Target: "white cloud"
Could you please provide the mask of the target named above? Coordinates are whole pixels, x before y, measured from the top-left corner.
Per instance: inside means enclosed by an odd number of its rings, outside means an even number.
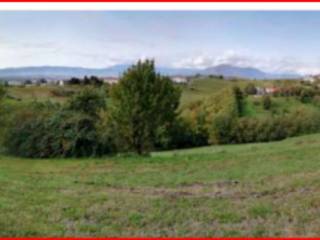
[[[247,67],[251,66],[255,62],[254,59],[237,53],[233,50],[228,50],[219,55],[213,56],[206,54],[199,55],[194,57],[188,57],[174,63],[173,65],[176,67],[184,67],[197,68],[201,69],[210,67],[222,64],[230,64],[236,66],[243,67]]]
[[[228,50],[219,55],[211,56],[213,55],[204,54],[191,57],[188,57],[173,63],[173,66],[178,67],[195,68],[202,69],[215,66],[222,64],[229,64],[234,66],[243,67],[252,67],[260,69],[267,72],[282,73],[296,73],[304,75],[309,74],[320,74],[320,64],[311,63],[307,63],[299,60],[293,57],[273,58],[260,58],[255,56],[251,56],[244,54],[240,54],[233,50]]]

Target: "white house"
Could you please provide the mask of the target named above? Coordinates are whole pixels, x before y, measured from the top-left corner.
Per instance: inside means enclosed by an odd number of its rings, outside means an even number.
[[[118,83],[119,79],[120,78],[114,77],[106,77],[102,78],[102,79],[104,83],[114,84]]]
[[[58,83],[59,86],[64,86],[65,83],[64,80],[59,80]]]
[[[311,82],[312,83],[316,81],[316,78],[314,76],[308,75],[310,76],[305,76],[303,80],[306,81]]]
[[[171,80],[177,83],[186,83],[187,82],[187,78],[183,76],[174,76],[170,78],[173,79]]]

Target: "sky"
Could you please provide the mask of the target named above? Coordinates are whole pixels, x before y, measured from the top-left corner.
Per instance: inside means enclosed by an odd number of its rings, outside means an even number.
[[[204,68],[222,64],[230,64],[242,67],[255,67],[265,71],[276,72],[296,72],[304,74],[315,74],[320,72],[320,11],[299,12],[289,11],[199,11],[195,12],[185,11],[92,11],[84,12],[66,11],[56,12],[52,11],[44,12],[28,11],[0,12],[0,68],[28,66],[75,66],[95,68],[101,68],[119,64],[132,63],[140,59],[153,58],[158,66]]]

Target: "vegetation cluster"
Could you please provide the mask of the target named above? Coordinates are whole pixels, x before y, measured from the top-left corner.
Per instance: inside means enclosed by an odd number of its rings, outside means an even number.
[[[181,107],[182,94],[189,87],[175,84],[170,78],[157,73],[153,61],[140,61],[128,69],[120,79],[119,84],[105,85],[96,77],[87,77],[82,81],[75,78],[69,81],[74,85],[81,84],[80,90],[64,88],[56,88],[51,90],[51,94],[57,97],[64,97],[68,100],[62,102],[44,101],[31,101],[15,105],[9,104],[6,100],[9,96],[6,86],[0,86],[0,114],[2,142],[7,152],[13,155],[32,158],[87,157],[95,157],[109,154],[124,153],[136,153],[140,155],[147,155],[154,150],[160,150],[186,148],[218,144],[228,144],[272,141],[305,134],[320,132],[320,91],[317,85],[301,83],[293,85],[284,83],[271,94],[259,95],[259,88],[256,83],[234,84],[234,81],[219,79],[221,81],[233,83],[207,96]],[[282,99],[294,99],[303,105],[291,111],[285,110],[279,113],[277,104]],[[250,104],[265,114],[250,115]],[[304,106],[313,106],[308,108]]]

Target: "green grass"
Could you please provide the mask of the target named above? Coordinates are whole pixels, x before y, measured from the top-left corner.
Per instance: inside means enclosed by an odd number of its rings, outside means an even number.
[[[208,236],[319,236],[320,190],[320,134],[288,139],[280,142],[206,147],[153,153],[151,157],[108,157],[101,159],[76,159],[34,160],[9,157],[4,155],[0,155],[0,236],[125,236],[129,237],[148,236],[195,236],[199,237]]]
[[[243,116],[252,117],[260,117],[276,115],[282,115],[286,114],[291,113],[298,109],[306,111],[319,111],[319,108],[314,105],[310,103],[307,104],[303,103],[294,97],[271,97],[271,103],[272,101],[271,107],[268,111],[263,108],[263,104],[262,101],[263,97],[261,96],[248,96],[245,100],[243,114]]]
[[[46,85],[48,86],[14,86],[8,87],[8,95],[18,100],[28,101],[32,101],[36,100],[41,101],[48,101],[46,100],[61,102],[65,101],[68,97],[59,96],[55,96],[52,91],[55,90],[59,89],[77,91],[83,86],[64,86],[63,88],[58,86],[50,85]]]
[[[231,86],[236,83],[230,81],[221,79],[213,78],[203,78],[199,79],[194,79],[192,80],[190,85],[183,87],[183,89],[181,99],[181,106],[184,106],[196,101],[200,100],[204,98],[212,95],[216,93],[226,87]]]

